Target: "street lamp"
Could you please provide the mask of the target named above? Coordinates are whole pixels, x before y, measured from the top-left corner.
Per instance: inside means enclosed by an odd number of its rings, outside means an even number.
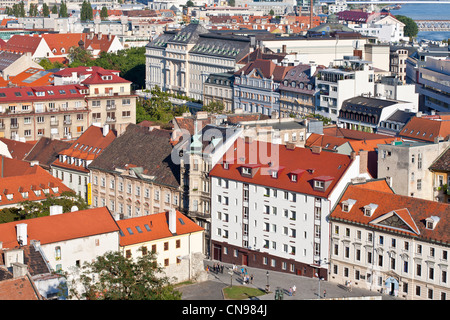
[[[230,268],[228,273],[230,274],[230,287],[232,287],[232,282],[233,270]]]
[[[328,259],[324,258],[323,260],[321,259],[318,260],[318,272],[316,273],[315,274],[318,279],[318,299],[320,299],[321,298],[320,293],[320,283],[321,279],[320,274],[320,267],[325,264],[327,264],[326,260]],[[322,260],[324,262],[322,265]]]
[[[269,271],[266,272],[267,279],[266,292],[269,292],[269,287],[270,289],[269,282]]]

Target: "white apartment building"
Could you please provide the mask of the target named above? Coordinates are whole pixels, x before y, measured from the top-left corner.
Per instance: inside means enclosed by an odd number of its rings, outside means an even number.
[[[291,144],[281,145],[247,139],[237,140],[224,156],[222,163],[218,163],[210,172],[211,182],[211,250],[213,259],[225,262],[312,277],[316,274],[325,279],[328,267],[325,263],[329,256],[329,231],[328,218],[330,211],[346,183],[359,175],[359,156],[349,156],[296,147]]]
[[[384,180],[374,180],[366,183],[350,184],[344,191],[332,211],[330,243],[331,249],[329,281],[346,286],[350,281],[352,287],[365,289],[407,299],[418,300],[448,300],[450,291],[448,275],[449,248],[448,237],[448,219],[450,207],[446,204],[403,196],[394,193]]]
[[[409,37],[404,37],[404,24],[390,15],[386,15],[380,19],[372,20],[367,23],[363,23],[359,24],[351,23],[346,26],[360,33],[365,36],[376,37],[380,42],[387,43],[397,43],[401,41],[409,41]]]
[[[418,82],[421,86],[418,87],[418,91],[424,98],[424,110],[432,110],[440,112],[449,112],[450,108],[450,60],[447,58],[441,58],[429,57],[425,62],[424,66],[419,68],[419,77]]]
[[[319,70],[318,76],[316,80],[316,87],[319,91],[319,99],[316,100],[316,113],[329,118],[336,122],[343,102],[344,100],[365,94],[372,96],[374,95],[374,86],[375,76],[372,64],[371,62],[351,57],[346,57],[342,60],[336,60],[333,66],[325,69]]]

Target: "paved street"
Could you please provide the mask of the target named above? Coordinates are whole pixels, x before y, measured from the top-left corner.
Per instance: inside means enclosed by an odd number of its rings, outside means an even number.
[[[255,298],[261,300],[275,300],[275,291],[279,288],[284,290],[283,300],[299,300],[318,299],[319,285],[318,279],[314,279],[278,272],[269,271],[269,277],[270,293]],[[204,282],[190,285],[186,285],[178,288],[182,294],[182,300],[224,300],[222,289],[230,285],[231,281],[233,285],[242,285],[242,277],[240,274],[240,267],[230,276],[229,272],[233,266],[229,264],[223,264],[224,268],[223,273],[215,273],[210,271],[208,276],[209,280]],[[320,281],[320,290],[321,298],[324,298],[324,289],[326,292],[325,299],[360,297],[381,297],[382,300],[392,300],[397,298],[374,291],[355,288],[350,292],[343,287],[331,282]],[[247,267],[248,275],[254,274],[253,283],[246,285],[264,290],[267,283],[267,279],[266,270]],[[294,285],[297,287],[296,294],[291,296],[288,295],[289,289]],[[211,266],[218,261],[205,260],[204,263]]]

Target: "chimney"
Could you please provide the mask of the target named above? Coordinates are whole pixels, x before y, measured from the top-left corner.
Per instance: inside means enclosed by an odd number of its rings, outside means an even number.
[[[168,220],[169,230],[172,234],[176,234],[176,210],[172,208],[172,209],[169,210],[168,216]]]
[[[62,214],[63,212],[63,207],[60,205],[52,205],[54,206],[50,206],[50,216],[55,215]]]
[[[27,245],[27,224],[23,223],[16,225],[16,229],[17,241],[19,242],[20,246],[24,246]]]
[[[322,150],[322,147],[320,146],[312,146],[311,149],[313,154],[320,154]]]
[[[107,134],[109,133],[109,124],[105,124],[103,127],[103,135],[104,137],[108,135]]]
[[[359,173],[368,173],[368,151],[366,150],[361,150],[359,151],[360,161],[360,166]]]
[[[12,264],[13,270],[13,278],[18,278],[26,276],[28,269],[27,265],[22,263],[16,262]]]
[[[4,263],[7,268],[11,267],[14,263],[23,263],[24,261],[24,253],[23,249],[13,249],[11,250],[6,250],[4,253],[4,259],[5,259]]]

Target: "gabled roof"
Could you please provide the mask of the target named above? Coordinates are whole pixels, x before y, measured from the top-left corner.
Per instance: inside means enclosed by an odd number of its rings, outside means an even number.
[[[435,171],[446,172],[450,171],[450,147],[448,147],[445,151],[440,154],[437,158],[431,165],[428,170]]]
[[[0,52],[0,70],[4,70],[17,60],[22,57],[22,54],[18,53],[17,53],[6,51],[5,52],[3,46],[2,49]]]
[[[23,160],[30,162],[33,161],[39,161],[39,165],[45,169],[50,169],[50,164],[54,162],[57,159],[59,152],[68,148],[71,146],[72,142],[57,139],[53,139],[46,137],[41,137],[38,141],[33,147]]]
[[[41,245],[83,238],[91,236],[109,233],[118,232],[119,228],[116,222],[107,208],[108,207],[95,208],[47,216],[24,220],[0,224],[0,239],[3,243],[3,248],[14,248],[18,246],[16,231],[16,224],[27,223],[27,232],[29,241],[34,240],[40,241]]]
[[[335,153],[325,152],[316,153],[307,148],[289,148],[284,145],[273,144],[255,140],[248,142],[239,137],[234,144],[228,149],[223,158],[210,172],[210,176],[218,177],[253,184],[322,197],[328,197],[353,161],[350,156]],[[314,188],[314,180],[319,177],[321,179],[325,177],[333,177],[334,179],[325,191],[319,191]],[[241,167],[255,167],[259,167],[252,177],[243,176],[241,173]],[[290,173],[299,169],[307,170],[295,182],[291,181]],[[277,178],[272,178],[270,174],[271,167],[277,168],[284,167],[284,170],[279,173]],[[225,169],[222,164],[227,159],[233,159],[229,164],[228,169]]]
[[[134,124],[129,124],[123,134],[115,139],[88,167],[91,168],[113,172],[117,169],[125,169],[130,165],[137,167],[142,167],[144,175],[154,176],[154,183],[158,183],[175,187],[179,186],[180,172],[179,164],[174,163],[171,158],[172,146],[170,142],[171,136],[171,131],[165,130],[154,129],[150,131],[148,128],[139,126]]]
[[[336,205],[331,214],[331,219],[375,228],[392,232],[397,232],[426,240],[439,241],[448,244],[450,240],[449,228],[450,208],[448,204],[395,194],[391,189],[390,192],[387,186],[381,187],[379,182],[371,187],[366,187],[374,182],[369,181],[361,184],[349,184]],[[433,230],[426,228],[425,219],[432,216],[437,216],[441,219]],[[379,205],[372,216],[365,216],[362,208],[371,203]],[[349,212],[343,212],[341,202],[347,199],[354,199],[356,202]]]
[[[272,60],[258,59],[255,60],[248,63],[241,69],[235,72],[235,76],[240,76],[241,74],[248,75],[253,72],[256,71],[260,72],[263,77],[267,79],[273,78],[274,82],[281,82],[284,78],[286,74],[289,70],[293,68],[293,66],[282,66],[275,64]]]
[[[121,231],[120,238],[120,246],[125,246],[172,237],[174,234],[169,230],[168,217],[169,212],[162,212],[160,213],[116,221]],[[176,210],[176,235],[181,235],[191,233],[205,230],[180,212]],[[131,229],[132,235],[130,232]]]
[[[0,138],[0,142],[5,143],[8,148],[8,149],[13,159],[23,160],[31,150],[34,146],[34,143],[24,142],[14,140],[5,138]]]
[[[13,35],[6,43],[2,48],[4,50],[21,53],[29,52],[34,54],[43,39],[42,37],[26,35]]]
[[[23,277],[16,278],[0,281],[0,300],[42,300],[41,296],[36,289],[31,279],[27,276],[21,276]]]
[[[53,176],[48,172],[36,164],[27,173],[23,173],[20,171],[14,172],[13,174],[6,177],[0,178],[0,206],[9,206],[17,204],[24,201],[38,201],[45,200],[47,195],[58,197],[64,192],[69,192],[73,190],[64,185],[60,179]],[[2,158],[4,164],[8,165],[8,159],[3,157]],[[27,165],[30,166],[29,162],[21,161]],[[11,161],[15,159],[9,159]]]
[[[439,137],[446,138],[450,133],[450,120],[446,119],[437,118],[417,117],[412,117],[409,122],[405,125],[399,133],[399,136],[408,139],[420,141],[434,142],[435,138]]]
[[[65,155],[65,156],[88,161],[97,158],[111,143],[117,136],[116,130],[110,130],[106,133],[104,127],[99,127],[92,124],[79,138],[74,141],[70,147],[64,150],[60,151],[58,155]],[[69,169],[80,170],[78,171],[89,172],[83,165],[70,164],[66,161],[62,162],[57,158],[52,164],[52,166],[63,167]],[[103,135],[105,131],[106,135]]]
[[[332,136],[345,138],[355,140],[364,140],[381,139],[385,139],[392,138],[392,137],[388,135],[384,135],[373,133],[366,132],[355,130],[340,128],[336,126],[329,126],[331,127],[327,127],[323,128],[323,134],[328,136]]]

